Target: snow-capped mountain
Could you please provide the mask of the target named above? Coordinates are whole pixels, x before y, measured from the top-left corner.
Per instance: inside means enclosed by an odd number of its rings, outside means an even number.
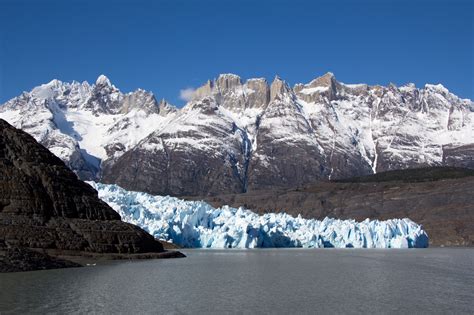
[[[134,92],[125,94],[120,92],[105,76],[101,75],[93,85],[78,82],[66,83],[56,80],[35,88],[30,92],[26,92],[0,106],[0,117],[6,120],[14,126],[31,134],[38,141],[60,158],[83,179],[97,179],[101,167],[112,161],[134,146],[142,139],[175,115],[177,109],[163,100],[159,104],[153,94],[140,89]]]
[[[361,222],[326,218],[322,221],[291,216],[285,213],[267,213],[261,216],[247,209],[227,207],[215,208],[202,201],[187,201],[167,196],[154,196],[144,193],[127,191],[116,185],[108,185],[89,182],[98,192],[99,197],[119,213],[124,221],[141,227],[157,238],[185,247],[200,248],[245,248],[268,247],[295,247],[314,248],[331,247],[344,248],[348,247],[363,248],[395,248],[428,247],[428,236],[422,227],[409,219],[394,219],[383,221],[367,219]]]
[[[323,179],[333,179],[363,175],[386,170],[433,165],[451,165],[474,168],[474,107],[471,101],[458,98],[439,85],[427,85],[422,90],[409,85],[398,88],[393,85],[387,86],[347,85],[339,82],[329,73],[304,85],[298,84],[292,89],[278,76],[269,86],[264,79],[251,79],[243,83],[238,76],[229,74],[222,75],[197,90],[194,98],[165,127],[152,133],[131,150],[122,155],[110,169],[104,170],[103,181],[110,183],[116,183],[126,188],[158,194],[185,195],[199,195],[244,192],[250,190],[295,187]]]
[[[474,168],[474,102],[456,97],[441,85],[427,85],[423,88],[416,88],[413,84],[397,87],[391,83],[388,87],[359,84],[345,84],[336,80],[333,74],[328,73],[305,84],[297,84],[292,88],[278,76],[270,85],[262,78],[250,79],[244,82],[237,75],[224,74],[197,89],[192,100],[179,111],[165,102],[158,103],[151,93],[140,90],[126,94],[122,93],[104,76],[98,77],[96,84],[51,82],[11,100],[0,108],[0,117],[32,134],[39,141],[60,157],[84,179],[93,178],[109,183],[116,183],[128,189],[160,194],[183,195],[201,195],[244,192],[251,190],[296,187],[322,179],[333,179],[363,175],[387,170],[435,165],[447,165]]]

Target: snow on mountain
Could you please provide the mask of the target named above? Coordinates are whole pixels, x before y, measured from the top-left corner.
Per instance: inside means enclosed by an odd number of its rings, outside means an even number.
[[[127,191],[116,185],[108,185],[89,182],[99,192],[99,197],[119,213],[124,221],[138,225],[159,239],[171,242],[185,247],[202,248],[244,248],[267,247],[294,247],[317,248],[321,247],[392,248],[428,247],[428,237],[422,227],[408,219],[396,219],[381,221],[368,219],[362,222],[326,218],[321,221],[304,219],[299,216],[295,218],[285,213],[259,215],[249,210],[225,206],[217,209],[204,202],[186,201],[172,197],[153,196],[143,193]]]
[[[334,179],[365,175],[387,170],[439,165],[474,167],[474,118],[472,101],[460,99],[439,85],[417,89],[412,83],[399,88],[392,84],[387,87],[362,84],[350,85],[338,82],[332,73],[328,73],[305,84],[298,84],[291,88],[278,76],[270,85],[263,79],[250,79],[244,82],[236,75],[224,74],[197,89],[192,100],[164,128],[159,129],[117,160],[115,164],[104,171],[102,180],[128,188],[158,194],[185,195],[200,195],[245,192],[249,190],[297,187],[323,179]]]
[[[0,107],[0,117],[6,120],[13,125],[26,131],[64,161],[83,178],[96,178],[102,162],[109,162],[115,159],[138,143],[142,139],[175,115],[176,109],[163,101],[159,104],[151,93],[141,90],[124,94],[111,84],[109,79],[101,74],[94,85],[90,85],[86,82],[80,83],[76,82],[66,83],[56,80],[35,88],[30,92],[25,92]]]
[[[120,181],[147,183],[147,186],[159,188],[161,193],[168,194],[177,192],[182,195],[194,193],[199,190],[204,193],[209,190],[225,192],[229,189],[236,190],[242,190],[245,179],[239,176],[245,176],[245,152],[249,151],[250,145],[246,132],[237,126],[232,118],[227,114],[226,110],[218,106],[213,98],[205,98],[199,101],[192,101],[185,107],[166,125],[152,133],[120,158],[120,163],[116,163],[109,169],[104,169],[102,173],[107,174],[107,181],[111,182]],[[133,172],[139,176],[132,176]],[[207,179],[201,181],[202,176]],[[182,186],[183,181],[188,184]],[[120,167],[124,170],[119,172]]]
[[[151,93],[141,90],[125,94],[121,92],[104,76],[99,77],[95,84],[53,81],[22,94],[0,107],[0,116],[15,126],[24,129],[61,158],[84,179],[93,178],[127,188],[157,194],[184,195],[202,195],[245,192],[250,190],[299,187],[323,179],[334,179],[365,175],[388,170],[442,165],[474,168],[474,103],[457,97],[441,85],[427,85],[421,89],[409,84],[399,87],[392,84],[385,87],[362,84],[347,84],[337,81],[333,73],[328,73],[305,84],[297,84],[292,88],[283,80],[277,76],[270,85],[262,78],[250,79],[244,82],[236,74],[224,74],[196,89],[190,102],[178,110],[163,101],[158,103]]]

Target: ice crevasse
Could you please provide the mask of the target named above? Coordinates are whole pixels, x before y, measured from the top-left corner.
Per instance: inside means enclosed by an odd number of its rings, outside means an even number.
[[[119,213],[124,221],[140,226],[155,237],[187,248],[249,248],[292,247],[315,248],[329,247],[344,248],[350,247],[359,248],[419,248],[428,247],[428,236],[421,226],[407,218],[382,221],[367,219],[361,222],[328,218],[321,220],[305,219],[300,216],[294,217],[285,213],[270,213],[259,215],[247,209],[224,206],[217,209],[202,201],[186,201],[178,198],[166,196],[155,196],[140,192],[127,191],[118,186],[89,182],[98,191],[99,197]]]

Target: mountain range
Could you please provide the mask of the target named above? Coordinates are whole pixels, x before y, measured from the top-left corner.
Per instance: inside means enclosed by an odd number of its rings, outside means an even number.
[[[426,84],[422,89],[410,84],[397,87],[393,83],[386,86],[359,84],[346,84],[338,81],[331,72],[306,83],[291,87],[278,76],[270,84],[263,78],[243,80],[235,74],[222,74],[195,90],[191,100],[180,110],[164,100],[158,101],[152,93],[140,89],[129,93],[123,93],[102,74],[94,84],[76,82],[68,83],[55,80],[23,93],[0,106],[0,118],[27,132],[62,160],[82,179],[117,184],[127,189],[161,195],[188,196],[203,196],[298,187],[324,180],[334,180],[377,173],[392,170],[433,166],[448,166],[474,168],[474,102],[459,98],[441,85]]]

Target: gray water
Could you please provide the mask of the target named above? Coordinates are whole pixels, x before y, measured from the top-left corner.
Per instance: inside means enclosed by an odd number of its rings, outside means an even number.
[[[0,313],[120,313],[140,314],[147,313],[279,313],[286,314],[307,313],[474,313],[474,249],[440,249],[387,250],[333,249],[203,250],[185,250],[187,258],[182,259],[108,262],[92,267],[6,274],[0,274]]]

